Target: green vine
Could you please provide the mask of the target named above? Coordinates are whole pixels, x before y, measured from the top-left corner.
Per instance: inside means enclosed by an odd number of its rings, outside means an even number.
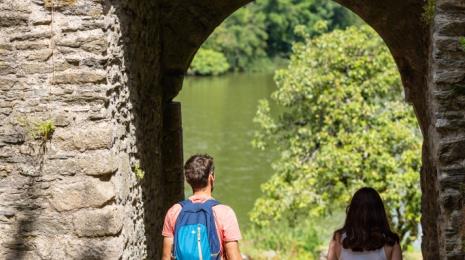
[[[427,0],[427,1],[423,7],[424,13],[423,11],[422,18],[423,22],[428,25],[430,25],[433,21],[435,13],[436,4],[436,0]]]

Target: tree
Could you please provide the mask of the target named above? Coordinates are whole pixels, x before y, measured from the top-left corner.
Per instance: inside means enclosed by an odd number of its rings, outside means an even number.
[[[279,111],[271,111],[269,101],[261,101],[254,121],[259,125],[254,142],[256,148],[279,150],[281,154],[273,166],[275,172],[271,179],[262,186],[264,195],[256,201],[250,218],[257,227],[266,228],[281,220],[297,227],[302,218],[326,215],[347,205],[352,194],[361,186],[370,186],[378,190],[383,198],[394,230],[400,233],[404,245],[409,244],[417,237],[420,214],[420,193],[419,180],[421,136],[412,109],[402,101],[402,90],[399,74],[388,49],[378,35],[368,26],[356,28],[352,27],[345,30],[338,30],[295,44],[288,68],[277,72],[275,78],[278,88],[271,96]]]
[[[268,36],[267,43],[267,51],[270,56],[279,55],[288,55],[291,51],[292,43],[300,39],[294,32],[295,27],[300,25],[305,27],[310,35],[313,36],[318,32],[314,30],[315,23],[322,20],[328,22],[328,29],[331,31],[337,28],[344,28],[357,22],[356,16],[346,9],[333,1],[321,0],[257,0],[256,5],[257,10],[265,15],[265,25]]]
[[[207,40],[202,46],[202,48],[215,50],[215,51],[223,53],[227,60],[233,70],[240,71],[248,70],[249,66],[256,60],[262,59],[267,57],[265,52],[267,35],[265,31],[264,14],[255,12],[254,5],[249,5],[240,9],[222,23]]]
[[[279,56],[287,58],[291,50],[292,43],[297,40],[301,40],[300,36],[296,34],[294,30],[296,26],[302,26],[312,36],[317,35],[314,27],[316,23],[322,20],[327,22],[330,31],[336,28],[344,28],[359,21],[356,16],[346,9],[331,1],[323,0],[258,0],[238,10],[224,21],[212,34],[202,46],[201,50],[207,49],[222,53],[226,58],[231,70],[242,71],[259,70],[263,67],[269,67],[270,59]]]
[[[226,59],[222,53],[213,50],[207,49],[199,49],[192,62],[188,72],[189,74],[200,75],[219,75],[227,72],[230,67]]]

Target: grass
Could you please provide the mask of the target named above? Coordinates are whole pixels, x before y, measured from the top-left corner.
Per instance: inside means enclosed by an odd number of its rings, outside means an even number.
[[[31,134],[32,135],[34,139],[41,139],[45,141],[50,140],[55,130],[55,126],[52,120],[45,120],[47,121],[37,122],[36,125]]]

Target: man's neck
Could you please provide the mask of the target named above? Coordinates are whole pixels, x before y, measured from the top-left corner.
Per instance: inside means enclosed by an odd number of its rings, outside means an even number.
[[[194,191],[193,190],[193,195],[196,196],[203,196],[212,197],[212,193],[210,188],[204,188],[206,189],[202,189]]]

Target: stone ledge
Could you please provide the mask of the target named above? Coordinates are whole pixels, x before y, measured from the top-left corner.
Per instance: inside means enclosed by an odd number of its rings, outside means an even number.
[[[78,237],[92,237],[113,236],[118,234],[122,230],[123,224],[123,209],[118,206],[108,206],[101,209],[81,210],[75,213],[73,217],[73,223],[75,232]]]
[[[95,71],[66,71],[62,73],[56,75],[53,82],[55,84],[74,84],[93,83],[97,84],[100,83],[104,83],[106,80],[106,75],[105,71],[97,70]]]
[[[444,165],[449,164],[465,159],[465,154],[462,152],[465,151],[465,139],[458,139],[456,140],[451,140],[439,144],[439,152],[438,150],[440,163]]]
[[[112,144],[113,134],[111,127],[106,124],[98,124],[94,125],[87,125],[80,128],[70,129],[57,129],[52,139],[52,144],[56,145],[57,147],[67,151],[74,150],[84,151],[89,150],[94,150],[107,149],[111,148]]]
[[[49,160],[45,163],[44,168],[44,172],[48,174],[75,175],[80,173],[91,176],[106,176],[114,174],[118,168],[118,161],[116,157],[112,155],[110,151],[105,150],[103,151],[97,151],[88,153],[72,158],[59,159]]]
[[[96,208],[101,207],[110,201],[114,199],[115,195],[114,187],[111,182],[105,182],[92,178],[85,178],[81,179],[69,179],[69,182],[63,183],[58,183],[52,188],[51,197],[49,200],[50,204],[59,212],[87,208]]]
[[[34,248],[37,256],[30,258],[23,258],[26,259],[84,259],[89,260],[93,259],[104,260],[108,260],[121,259],[121,257],[124,246],[122,239],[113,237],[104,239],[98,238],[77,238],[71,233],[66,235],[50,236],[39,236],[34,239]]]

